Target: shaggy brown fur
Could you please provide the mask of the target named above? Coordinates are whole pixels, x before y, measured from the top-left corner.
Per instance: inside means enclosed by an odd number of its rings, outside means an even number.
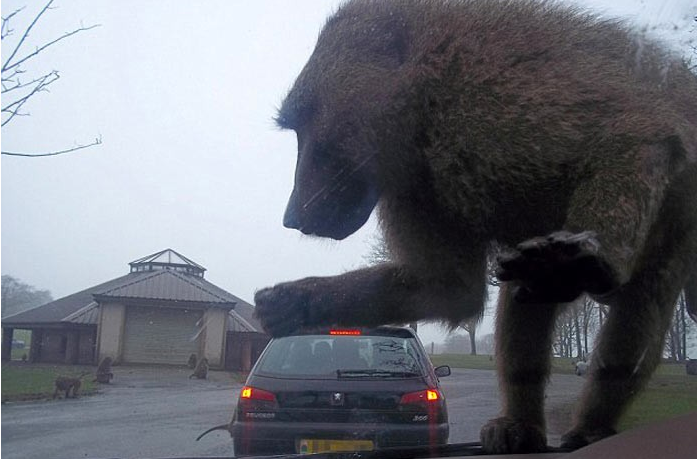
[[[101,383],[109,384],[113,378],[113,374],[111,369],[112,361],[111,357],[105,357],[100,363],[97,368],[95,381]]]
[[[64,398],[71,398],[71,392],[72,394],[72,398],[77,398],[79,389],[80,389],[82,382],[82,378],[88,373],[84,373],[77,377],[63,376],[57,376],[54,382],[55,389],[53,395],[53,400],[58,396],[59,392],[65,392]]]
[[[299,327],[332,324],[368,326],[431,319],[457,324],[482,313],[486,289],[486,255],[492,241],[510,248],[501,257],[499,277],[507,281],[500,295],[497,329],[497,351],[504,412],[482,429],[482,441],[487,451],[516,452],[545,449],[544,388],[549,372],[553,324],[563,304],[586,292],[612,308],[599,341],[573,428],[564,437],[565,446],[579,446],[611,434],[622,411],[645,383],[659,361],[663,340],[677,296],[695,270],[697,251],[697,79],[682,62],[614,21],[606,21],[555,3],[524,0],[401,1],[353,0],[344,5],[325,25],[314,52],[278,112],[278,125],[297,132],[299,154],[294,186],[283,223],[306,234],[342,239],[361,227],[376,205],[393,262],[331,277],[308,278],[260,290],[255,297],[257,315],[271,335],[283,335]]]
[[[207,379],[207,376],[209,368],[209,364],[207,358],[203,358],[198,361],[195,367],[194,372],[190,375],[190,379],[194,377],[198,379]]]

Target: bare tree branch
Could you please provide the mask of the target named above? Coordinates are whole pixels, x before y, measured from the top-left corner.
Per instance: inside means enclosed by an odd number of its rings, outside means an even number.
[[[12,102],[2,108],[2,113],[10,115],[6,120],[2,121],[1,125],[4,126],[12,120],[16,116],[22,116],[27,115],[19,113],[19,111],[24,104],[33,96],[38,92],[47,91],[46,87],[60,78],[58,72],[55,70],[35,80],[36,84],[27,94]],[[26,86],[18,82],[17,84],[19,87]],[[4,93],[8,91],[3,91]]]
[[[47,48],[67,38],[80,32],[86,31],[100,26],[99,24],[87,27],[81,27],[65,34],[58,38],[38,48],[33,52],[27,55],[18,61],[10,65],[10,60],[13,56],[8,59],[3,66],[3,70],[9,70],[20,65],[38,54]]]
[[[4,119],[1,124],[3,127],[18,116],[28,116],[29,114],[21,110],[25,104],[37,94],[48,90],[48,86],[58,80],[60,76],[58,70],[53,70],[40,76],[27,78],[28,81],[22,81],[22,77],[26,72],[22,66],[48,48],[74,35],[100,26],[99,24],[86,27],[82,25],[42,45],[37,46],[33,51],[24,54],[23,47],[35,26],[47,11],[54,8],[52,7],[54,0],[49,0],[23,31],[12,51],[2,64],[2,85],[3,105],[1,111]],[[93,142],[88,144],[79,144],[71,148],[43,153],[24,153],[1,151],[2,155],[26,157],[40,157],[60,155],[91,147],[102,143],[101,136]],[[10,21],[22,11],[23,7],[2,18],[2,30],[1,35],[3,40],[14,34]],[[7,102],[7,98],[11,94],[13,98]]]
[[[17,14],[22,11],[26,7],[22,7],[17,9],[7,16],[2,18],[2,30],[0,34],[1,38],[3,39],[11,35],[14,30],[9,27],[10,23],[9,21]]]
[[[1,152],[2,155],[14,156],[25,157],[38,157],[55,156],[68,153],[74,152],[83,149],[102,144],[101,136],[97,138],[96,137],[95,141],[89,144],[82,145],[78,145],[75,147],[63,150],[51,152],[43,153],[23,153],[4,151]]]

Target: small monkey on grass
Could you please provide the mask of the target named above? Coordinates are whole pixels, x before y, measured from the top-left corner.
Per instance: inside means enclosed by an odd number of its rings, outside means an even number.
[[[55,389],[53,395],[53,400],[58,396],[59,392],[64,392],[64,399],[73,398],[77,398],[79,390],[81,386],[83,377],[89,373],[84,373],[76,377],[68,376],[57,376],[54,382]]]
[[[696,311],[697,204],[697,79],[680,60],[617,21],[605,20],[562,4],[547,1],[469,0],[350,0],[325,23],[314,52],[278,111],[278,126],[296,131],[299,146],[295,183],[284,217],[284,225],[310,235],[343,239],[362,226],[376,207],[393,261],[336,276],[307,278],[260,290],[255,296],[256,314],[270,334],[278,337],[299,328],[332,324],[366,326],[437,319],[453,325],[482,314],[486,293],[486,261],[492,242],[507,247],[499,259],[499,278],[505,281],[499,297],[496,348],[503,402],[503,414],[485,425],[480,436],[486,452],[524,452],[545,450],[544,388],[548,378],[554,321],[566,304],[585,293],[611,308],[595,352],[573,426],[562,439],[565,447],[578,447],[612,434],[622,412],[647,381],[660,359],[663,340],[679,292],[685,287],[690,311]]]

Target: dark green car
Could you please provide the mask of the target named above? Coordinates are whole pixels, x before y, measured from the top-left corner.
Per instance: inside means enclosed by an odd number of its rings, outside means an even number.
[[[380,327],[373,329],[331,329],[301,333],[272,340],[262,354],[241,391],[231,427],[236,455],[371,450],[387,447],[431,446],[447,444],[449,431],[446,404],[437,378],[451,374],[448,366],[434,368],[415,333],[410,328]]]

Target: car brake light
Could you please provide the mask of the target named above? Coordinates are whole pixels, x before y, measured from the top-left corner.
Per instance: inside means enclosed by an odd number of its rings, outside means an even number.
[[[427,402],[434,402],[439,400],[443,397],[438,390],[434,389],[429,389],[421,391],[413,392],[402,395],[400,402],[400,404],[411,404]]]
[[[244,386],[241,391],[240,398],[250,400],[258,400],[274,402],[276,401],[276,397],[273,393],[260,389],[248,386]]]
[[[360,330],[356,329],[333,329],[329,331],[330,336],[331,335],[350,335],[355,336],[363,334]]]

